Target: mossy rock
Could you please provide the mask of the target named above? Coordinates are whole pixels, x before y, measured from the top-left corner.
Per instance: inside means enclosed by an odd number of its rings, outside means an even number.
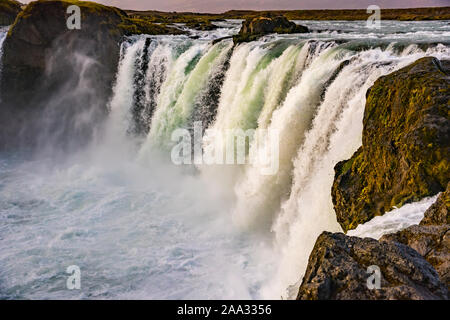
[[[79,76],[81,67],[76,67],[77,59],[84,59],[87,64],[89,60],[89,74],[83,73],[93,82],[92,89],[100,109],[99,114],[107,113],[107,101],[110,96],[120,57],[120,44],[123,36],[135,34],[165,34],[180,33],[181,31],[139,19],[129,17],[123,10],[91,2],[83,1],[63,0],[65,1],[36,1],[29,4],[19,14],[10,29],[4,43],[2,60],[3,66],[0,82],[2,97],[2,104],[0,110],[0,125],[3,129],[0,139],[0,147],[13,142],[18,133],[26,136],[25,140],[33,140],[39,128],[33,128],[35,122],[25,119],[33,119],[32,111],[39,113],[51,95],[59,91],[68,78]],[[71,5],[78,5],[81,10],[81,30],[68,30],[67,25],[67,8]],[[75,105],[76,101],[65,103]],[[68,122],[71,122],[70,116],[67,116]],[[60,131],[68,131],[64,128]]]
[[[450,115],[449,105],[450,87],[450,61],[440,61],[435,58],[427,57],[391,74],[379,78],[368,91],[363,123],[363,145],[349,160],[338,163],[335,168],[335,178],[332,190],[332,197],[338,221],[345,231],[356,228],[359,224],[363,223],[396,207],[434,195],[444,190],[450,180],[450,127],[449,123]]]
[[[21,10],[21,4],[18,2],[14,0],[1,0],[0,3],[0,26],[5,26],[13,24],[14,21]]]
[[[253,17],[246,19],[243,23],[238,35],[234,36],[233,39],[235,43],[247,42],[256,40],[260,37],[266,34],[275,33],[283,34],[300,33],[305,33],[310,32],[308,28],[304,26],[295,24],[294,22],[289,21],[286,17],[282,16],[278,16],[272,17],[269,13],[268,15],[259,17]]]

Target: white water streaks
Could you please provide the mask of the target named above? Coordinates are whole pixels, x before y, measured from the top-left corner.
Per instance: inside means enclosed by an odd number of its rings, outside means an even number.
[[[3,44],[6,37],[7,36],[8,28],[2,27],[0,27],[0,67],[1,65],[1,59],[3,52]]]
[[[418,202],[406,204],[400,208],[393,209],[382,216],[376,216],[371,220],[363,224],[358,225],[356,229],[347,232],[348,236],[369,237],[376,239],[380,239],[384,235],[394,233],[413,225],[419,224],[424,217],[425,212],[437,199],[439,195],[436,196],[425,198]]]
[[[426,53],[422,52],[409,56],[397,56],[388,51],[383,51],[379,49],[373,49],[359,53],[355,52],[350,59],[348,65],[344,67],[333,82],[327,89],[326,93],[315,117],[311,128],[306,135],[305,139],[294,160],[293,183],[288,200],[283,203],[280,211],[277,215],[277,220],[273,227],[282,256],[277,275],[268,290],[269,293],[278,292],[293,285],[296,290],[299,279],[298,274],[304,273],[310,252],[319,234],[323,231],[340,231],[340,227],[337,223],[331,199],[331,188],[334,177],[334,167],[337,162],[350,158],[361,144],[362,124],[366,91],[380,75],[389,73],[414,61]],[[285,296],[289,298],[289,292],[284,291]]]
[[[176,61],[161,89],[160,97],[157,108],[153,117],[147,143],[151,145],[155,144],[161,147],[170,147],[172,143],[171,140],[172,131],[178,128],[186,128],[189,124],[188,122],[192,113],[196,98],[201,91],[208,83],[208,79],[214,72],[224,61],[227,51],[231,49],[231,42],[220,42],[212,46],[205,44],[195,44],[180,56]],[[144,153],[148,146],[144,145],[143,149]]]
[[[2,68],[2,63],[3,49],[3,45],[4,41],[6,38],[8,30],[8,27],[0,27],[0,74],[1,76]],[[1,91],[0,93],[0,103],[1,101]]]
[[[275,236],[274,255],[281,257],[276,272],[262,288],[261,295],[267,298],[290,297],[297,288],[315,240],[322,231],[340,231],[332,205],[330,192],[334,174],[334,165],[339,161],[349,158],[361,144],[362,122],[366,91],[379,76],[389,73],[406,65],[425,55],[434,55],[440,58],[448,57],[448,47],[440,45],[430,47],[425,51],[414,44],[397,47],[393,44],[385,46],[360,47],[357,43],[338,44],[332,41],[308,41],[276,40],[272,42],[255,42],[239,45],[234,49],[222,88],[216,116],[204,138],[204,150],[208,152],[217,147],[217,143],[209,132],[225,131],[235,128],[276,130],[279,135],[279,169],[274,175],[262,175],[260,166],[253,164],[227,167],[215,166],[208,168],[199,165],[203,179],[223,182],[222,188],[234,190],[234,195],[229,198],[232,204],[229,211],[236,226],[249,232],[263,233],[267,237]],[[141,159],[155,156],[150,150],[170,147],[170,134],[177,128],[189,128],[189,120],[193,110],[195,98],[207,84],[207,80],[214,70],[223,60],[223,54],[230,49],[227,44],[220,47],[201,43],[189,45],[173,63],[166,79],[162,85],[150,131],[140,151]],[[265,153],[268,145],[253,142],[249,147],[252,152]],[[222,139],[223,149],[227,148],[227,140]]]

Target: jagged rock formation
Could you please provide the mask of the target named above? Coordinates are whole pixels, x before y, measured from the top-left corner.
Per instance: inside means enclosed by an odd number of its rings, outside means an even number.
[[[363,141],[362,147],[349,160],[338,163],[335,168],[335,179],[332,189],[332,196],[337,218],[344,231],[355,228],[358,224],[366,222],[375,216],[384,214],[394,206],[399,207],[408,202],[417,201],[424,197],[433,195],[444,190],[450,178],[449,162],[450,156],[450,131],[448,105],[448,98],[450,94],[450,61],[440,61],[431,57],[427,57],[391,74],[378,79],[368,92],[364,118]]]
[[[305,33],[310,32],[308,28],[304,26],[295,24],[294,22],[289,21],[286,17],[282,16],[277,16],[275,17],[264,17],[250,18],[244,21],[238,35],[233,37],[235,43],[246,42],[255,40],[262,36],[266,34],[275,33],[285,34],[294,33]]]
[[[120,41],[123,36],[134,34],[156,34],[179,33],[179,30],[149,23],[143,20],[129,18],[125,12],[119,9],[90,2],[66,1],[42,1],[30,3],[18,16],[15,22],[11,27],[5,41],[3,51],[3,68],[0,81],[2,96],[2,103],[0,107],[0,124],[3,128],[0,140],[0,148],[14,147],[20,144],[28,146],[52,139],[67,146],[67,141],[61,141],[70,136],[75,140],[81,141],[91,134],[92,128],[103,118],[107,110],[107,101],[111,94],[112,86],[117,69],[120,52]],[[70,30],[67,26],[67,7],[74,4],[81,8],[81,29]],[[40,129],[41,120],[46,122],[47,134]],[[74,114],[83,114],[82,118],[75,119]],[[47,136],[41,139],[42,134]]]
[[[419,225],[415,225],[407,228],[396,233],[383,236],[380,241],[393,241],[405,244],[414,249],[424,257],[437,271],[441,279],[450,291],[450,228],[448,211],[450,206],[450,182],[445,192],[441,194],[435,203],[425,212],[425,216]]]
[[[334,233],[324,232],[319,237],[310,256],[307,269],[298,293],[297,299],[304,300],[314,300],[335,299],[339,300],[356,299],[372,300],[387,299],[448,299],[448,291],[433,268],[421,255],[411,248],[398,242],[380,242],[374,239],[368,238],[349,237],[341,233]],[[369,289],[367,281],[371,274],[366,271],[371,264],[379,267],[381,272],[380,288]]]
[[[14,21],[17,15],[20,13],[21,9],[21,4],[18,2],[14,0],[2,0],[0,3],[0,26],[4,26],[11,25]]]

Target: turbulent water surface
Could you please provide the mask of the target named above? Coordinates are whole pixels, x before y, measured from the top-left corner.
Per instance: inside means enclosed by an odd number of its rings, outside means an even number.
[[[209,32],[193,31],[194,39],[184,36],[134,36],[125,40],[121,48],[121,57],[106,124],[84,150],[54,158],[48,154],[4,153],[0,155],[0,298],[199,298],[218,299],[289,298],[295,295],[314,242],[321,231],[340,231],[332,205],[330,190],[334,175],[333,167],[338,161],[349,158],[361,144],[362,124],[366,91],[377,78],[405,66],[421,57],[450,58],[450,26],[448,21],[406,22],[383,21],[380,30],[366,28],[365,22],[303,21],[314,33],[303,35],[269,35],[257,41],[233,47],[231,39],[212,44],[211,40],[238,32],[239,21],[219,22],[220,29]],[[278,168],[275,175],[263,175],[257,165],[224,166],[220,165],[174,166],[170,160],[170,151],[175,143],[170,137],[177,128],[191,129],[196,121],[217,132],[235,128],[276,130],[280,138]],[[355,235],[378,237],[383,233],[416,223],[432,200],[403,207],[402,214],[391,219],[391,213],[353,231]],[[78,265],[81,271],[81,290],[66,290],[67,266]],[[212,148],[211,131],[204,133],[203,148]],[[251,145],[250,150],[267,148],[264,143]],[[2,30],[0,36],[2,44],[6,30]]]

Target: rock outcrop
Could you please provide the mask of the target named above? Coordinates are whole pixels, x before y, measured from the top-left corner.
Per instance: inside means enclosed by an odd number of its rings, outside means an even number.
[[[262,36],[266,34],[275,33],[283,34],[296,33],[305,33],[310,32],[308,28],[290,21],[286,17],[282,16],[278,16],[274,17],[264,17],[250,18],[244,21],[238,35],[233,37],[235,43],[246,42],[255,40]]]
[[[358,299],[369,300],[392,299],[448,299],[447,289],[432,266],[417,252],[411,248],[398,242],[380,242],[374,239],[366,238],[349,237],[341,233],[334,233],[324,232],[319,237],[310,256],[307,269],[298,293],[297,299],[306,300],[314,300],[335,299],[339,300]],[[374,274],[369,272],[367,267],[377,265],[381,273],[380,282],[380,288],[370,288],[367,284],[369,277]]]
[[[426,226],[427,225],[439,225],[450,224],[449,209],[450,211],[450,181],[447,185],[446,191],[441,194],[433,205],[425,212],[424,217],[420,223],[420,225]]]
[[[215,25],[209,20],[206,20],[202,21],[194,21],[186,23],[185,26],[191,29],[202,31],[209,31],[214,30],[218,28],[219,27]]]
[[[0,83],[1,88],[0,125],[2,129],[0,140],[0,148],[13,147],[22,144],[29,146],[44,142],[48,143],[61,142],[66,145],[64,138],[70,136],[75,140],[81,141],[91,133],[93,125],[103,118],[107,110],[107,101],[111,94],[112,86],[117,69],[120,53],[120,41],[123,36],[134,34],[156,34],[177,33],[181,31],[149,23],[143,20],[129,18],[125,12],[119,9],[85,1],[63,0],[65,1],[40,1],[30,3],[18,16],[15,22],[11,27],[4,43],[2,61],[3,65]],[[67,27],[67,19],[72,15],[67,12],[67,7],[76,4],[81,10],[81,28],[72,30]],[[75,119],[74,114],[82,114],[81,118]],[[46,122],[46,126],[40,126],[42,120]],[[42,127],[49,131],[44,133]]]
[[[376,216],[391,210],[394,206],[399,207],[406,203],[420,200],[424,197],[434,195],[444,190],[450,178],[449,162],[450,156],[450,134],[448,97],[450,96],[450,61],[441,61],[427,56],[400,70],[378,79],[368,92],[363,124],[363,145],[349,160],[338,163],[335,168],[335,178],[332,190],[332,196],[337,219],[344,231],[352,229]]]
[[[4,26],[11,25],[14,21],[17,15],[20,13],[21,9],[21,4],[18,2],[14,0],[4,0],[0,1],[0,26]]]
[[[450,230],[449,217],[448,213],[450,204],[450,182],[445,192],[441,194],[435,203],[425,212],[425,216],[419,225],[415,225],[407,228],[396,233],[383,236],[380,241],[393,241],[407,245],[414,249],[426,259],[435,269],[439,275],[442,282],[446,284],[447,287],[450,291]]]
[[[396,233],[385,235],[378,241],[374,239],[366,238],[349,237],[339,233],[333,234],[325,232],[319,237],[311,254],[306,272],[298,294],[298,299],[448,299],[450,290],[450,220],[448,215],[450,204],[450,182],[445,191],[441,194],[433,205],[426,211],[420,224],[409,227]],[[367,266],[375,265],[379,267],[382,275],[381,288],[372,290],[367,287],[366,281],[370,275],[366,272]]]

